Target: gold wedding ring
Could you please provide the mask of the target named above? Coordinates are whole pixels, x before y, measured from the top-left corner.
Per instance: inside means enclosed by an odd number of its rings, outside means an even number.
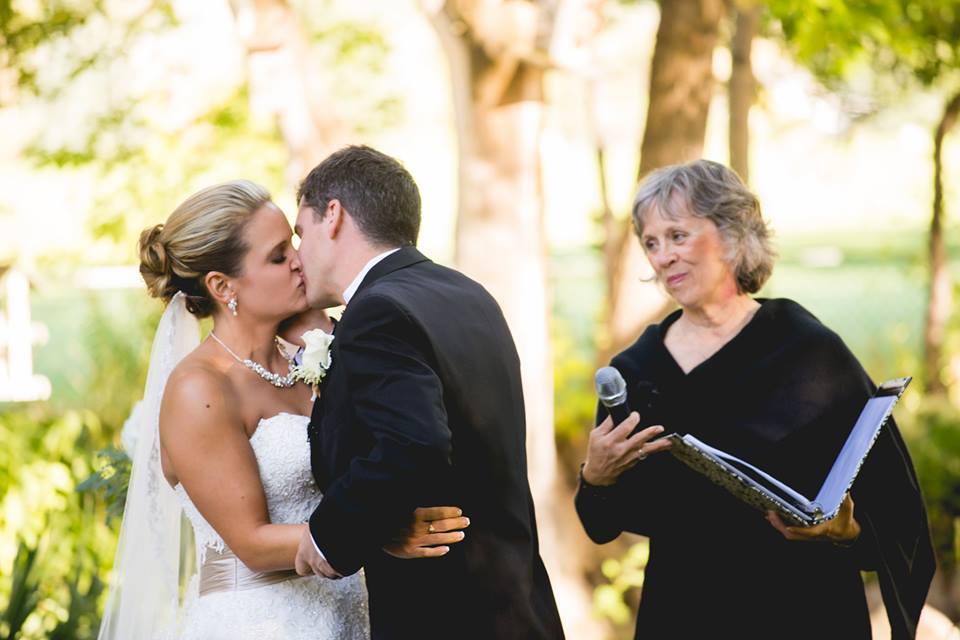
[[[637,451],[637,456],[639,461],[641,461],[645,460],[648,456],[648,454],[644,451],[642,447],[640,447]]]

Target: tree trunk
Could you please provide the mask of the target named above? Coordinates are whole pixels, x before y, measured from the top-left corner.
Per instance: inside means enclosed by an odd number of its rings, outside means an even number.
[[[597,91],[595,79],[586,78],[585,101],[590,138],[593,146],[596,162],[600,202],[600,224],[603,230],[603,239],[602,248],[604,263],[604,271],[608,278],[607,285],[608,291],[610,286],[609,276],[612,272],[617,256],[618,245],[616,244],[620,227],[614,213],[610,200],[610,195],[607,177],[607,165],[604,141],[600,133],[599,119],[594,102],[594,97]]]
[[[662,0],[660,21],[651,69],[649,101],[638,175],[640,179],[653,169],[699,158],[702,154],[708,111],[713,92],[712,58],[721,19],[725,11],[724,0]],[[636,337],[644,325],[667,311],[672,304],[657,286],[639,281],[642,276],[650,271],[632,232],[632,224],[629,220],[619,232],[617,258],[609,280],[611,284],[608,325],[609,343],[603,350],[607,356],[621,349]]]
[[[960,94],[956,94],[947,104],[934,136],[934,191],[933,210],[930,224],[929,243],[930,284],[924,340],[925,354],[925,379],[927,392],[933,394],[943,394],[946,390],[941,373],[942,351],[946,326],[952,304],[951,282],[947,261],[947,253],[943,230],[944,207],[943,203],[942,158],[942,148],[944,139],[955,124],[960,110]]]
[[[289,154],[285,180],[292,190],[318,162],[346,141],[345,128],[332,110],[322,71],[313,64],[308,40],[295,10],[284,0],[230,0],[239,33],[247,52],[251,109],[255,117],[271,117],[276,119]]]
[[[498,301],[511,328],[521,361],[527,422],[528,476],[536,505],[541,554],[548,569],[568,637],[584,638],[603,637],[606,628],[591,615],[592,594],[582,566],[583,550],[589,543],[575,517],[571,494],[558,472],[553,417],[552,359],[549,338],[549,298],[539,148],[544,109],[543,79],[556,2],[478,2],[449,0],[435,10],[423,4],[438,33],[449,60],[459,147],[459,195],[456,237],[456,262],[461,270],[484,285]]]
[[[729,152],[731,168],[736,171],[744,182],[749,184],[749,113],[755,99],[755,78],[752,71],[751,58],[752,42],[757,33],[761,14],[762,6],[758,4],[745,3],[734,8],[735,20],[735,29],[731,44],[732,67],[728,90],[729,106]]]

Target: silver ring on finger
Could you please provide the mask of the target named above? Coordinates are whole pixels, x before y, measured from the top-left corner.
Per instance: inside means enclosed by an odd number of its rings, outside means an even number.
[[[647,458],[649,454],[643,450],[643,449],[642,445],[637,451],[637,458],[639,461],[643,461]]]
[[[429,523],[428,524],[428,533],[431,533],[429,534],[435,533],[435,528],[433,523],[431,522]]]

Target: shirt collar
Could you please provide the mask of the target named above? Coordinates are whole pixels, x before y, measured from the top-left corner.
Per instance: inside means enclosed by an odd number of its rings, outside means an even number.
[[[344,304],[348,304],[356,292],[365,277],[374,266],[390,255],[400,250],[398,247],[379,254],[368,261],[361,271],[357,275],[343,293]]]

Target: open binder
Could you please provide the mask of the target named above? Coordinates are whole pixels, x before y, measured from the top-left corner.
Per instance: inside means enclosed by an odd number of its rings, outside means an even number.
[[[709,446],[691,435],[671,434],[665,437],[672,441],[670,452],[682,462],[724,488],[744,502],[760,510],[775,510],[791,525],[812,526],[836,517],[845,495],[850,489],[866,457],[897,402],[912,378],[905,377],[885,381],[867,402],[815,498],[811,500],[760,469],[732,455]]]

